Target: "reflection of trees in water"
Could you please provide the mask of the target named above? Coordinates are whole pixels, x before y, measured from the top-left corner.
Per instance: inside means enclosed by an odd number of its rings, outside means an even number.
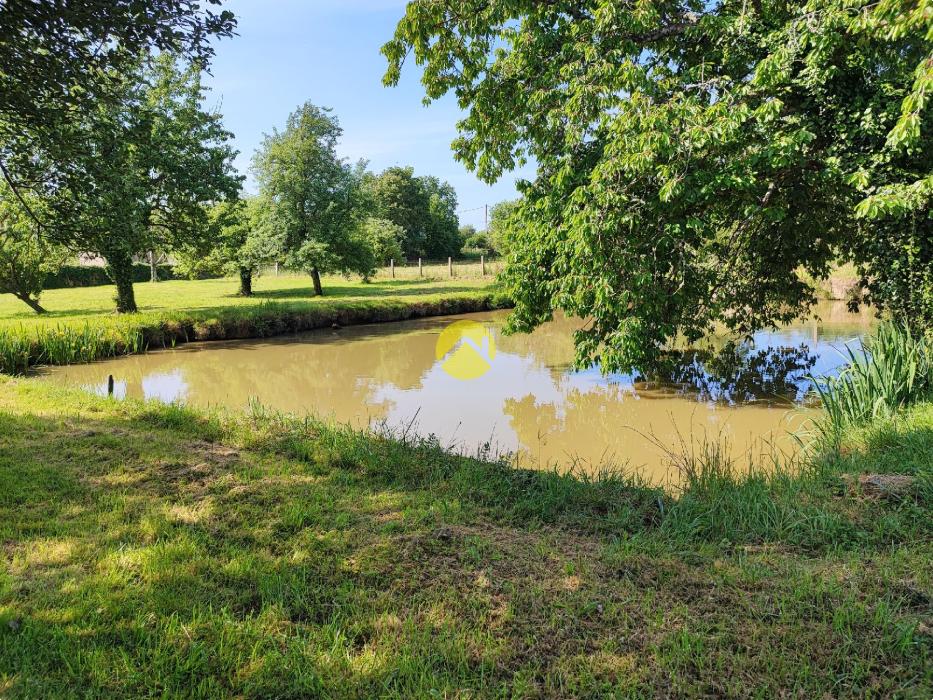
[[[573,365],[575,353],[573,333],[584,325],[582,321],[558,314],[553,320],[529,334],[519,333],[507,336],[498,331],[507,314],[500,314],[497,318],[496,331],[496,344],[499,351],[528,357],[538,367],[555,370],[555,377],[566,371]]]
[[[663,366],[653,372],[634,377],[636,382],[652,381],[672,387],[679,393],[695,395],[698,400],[727,402],[731,404],[765,400],[801,401],[810,385],[808,375],[818,359],[806,345],[795,347],[773,347],[757,350],[748,343],[729,342],[718,350],[695,349],[670,352]]]
[[[763,402],[742,406],[732,406],[725,403],[700,403],[690,396],[675,392],[634,391],[622,384],[595,386],[581,390],[564,383],[560,388],[560,399],[554,402],[539,402],[532,393],[504,400],[502,410],[518,440],[513,455],[518,465],[568,468],[572,466],[591,475],[606,468],[638,472],[655,483],[677,478],[658,443],[678,449],[683,445],[697,450],[708,441],[723,445],[738,466],[748,466],[751,455],[771,454],[771,445],[780,450],[794,451],[796,445],[788,432],[795,427],[788,417],[796,414],[792,408]]]
[[[374,336],[346,341],[340,333],[320,332],[303,337],[301,343],[291,339],[218,343],[205,346],[188,346],[176,351],[159,352],[90,365],[68,367],[63,372],[75,384],[97,386],[110,374],[126,384],[128,397],[192,401],[200,405],[219,405],[241,410],[253,397],[274,408],[297,413],[315,412],[323,416],[335,415],[338,420],[350,420],[355,417],[381,419],[389,411],[385,401],[373,401],[374,390],[388,383],[401,389],[418,389],[424,375],[434,364],[434,336],[426,334]]]
[[[558,403],[539,402],[533,394],[505,399],[502,410],[518,440],[515,455],[520,465],[538,464],[542,466],[568,465],[577,458],[587,459],[592,467],[627,467],[630,461],[640,465],[646,460],[638,449],[641,437],[626,426],[641,426],[651,419],[667,422],[669,418],[668,408],[646,407],[631,397],[630,390],[619,384],[609,384],[590,391],[583,391],[565,386],[560,388],[560,399]]]

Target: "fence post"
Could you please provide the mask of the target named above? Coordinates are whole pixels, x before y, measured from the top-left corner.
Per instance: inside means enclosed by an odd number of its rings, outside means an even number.
[[[422,262],[422,258],[418,257],[418,263],[419,277],[423,276]]]
[[[453,278],[453,268],[452,257],[449,257],[448,260],[449,276]]]
[[[485,276],[486,274],[485,256],[481,254],[481,272],[482,276]]]
[[[391,277],[394,279],[396,275],[395,274],[395,263],[394,259],[391,259],[390,262],[391,273]]]

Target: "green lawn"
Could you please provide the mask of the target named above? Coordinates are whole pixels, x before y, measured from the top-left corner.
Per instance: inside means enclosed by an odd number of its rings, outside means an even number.
[[[841,454],[822,454],[797,477],[758,475],[740,483],[715,468],[696,478],[679,500],[616,478],[593,483],[452,457],[428,443],[403,443],[318,423],[272,415],[209,416],[173,407],[107,401],[33,380],[0,378],[0,697],[112,696],[405,698],[456,697],[931,697],[933,675],[933,405],[921,405],[891,421],[846,436]],[[862,472],[896,472],[916,480],[894,498],[872,495],[856,478]]]
[[[313,290],[309,276],[286,275],[278,276],[260,276],[254,281],[254,297],[246,298],[238,296],[238,281],[232,278],[194,281],[172,281],[135,284],[137,303],[143,315],[169,315],[176,312],[215,313],[234,307],[248,309],[271,303],[302,305],[338,300],[349,301],[409,298],[415,296],[429,300],[460,293],[474,293],[489,287],[493,278],[471,278],[379,279],[369,284],[337,277],[325,277],[323,281],[325,294],[323,299],[312,298]],[[0,295],[0,326],[10,326],[83,322],[89,319],[99,321],[114,316],[114,288],[110,286],[49,290],[42,293],[41,302],[49,313],[40,317],[12,295]]]
[[[47,291],[41,301],[50,312],[40,317],[9,295],[0,296],[0,372],[18,374],[37,364],[66,364],[91,361],[190,341],[263,337],[329,326],[400,320],[417,317],[477,311],[505,306],[509,302],[496,289],[492,278],[402,279],[380,279],[368,284],[337,278],[324,278],[324,297],[313,297],[309,277],[289,276],[259,278],[254,287],[254,297],[240,298],[236,280],[172,281],[135,285],[140,313],[115,315],[111,286]]]

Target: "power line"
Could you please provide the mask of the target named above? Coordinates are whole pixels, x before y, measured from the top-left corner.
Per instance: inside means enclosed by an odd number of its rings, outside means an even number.
[[[485,203],[485,205],[469,209],[461,210],[455,213],[458,217],[463,214],[466,214],[480,211],[484,211],[484,222],[485,230],[488,230],[489,224],[489,205]]]

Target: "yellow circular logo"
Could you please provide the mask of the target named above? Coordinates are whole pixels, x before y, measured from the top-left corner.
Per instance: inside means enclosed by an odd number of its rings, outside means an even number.
[[[436,343],[436,358],[446,373],[459,380],[469,380],[481,377],[490,370],[496,353],[494,339],[491,332],[479,322],[462,320],[453,323],[443,330]]]

